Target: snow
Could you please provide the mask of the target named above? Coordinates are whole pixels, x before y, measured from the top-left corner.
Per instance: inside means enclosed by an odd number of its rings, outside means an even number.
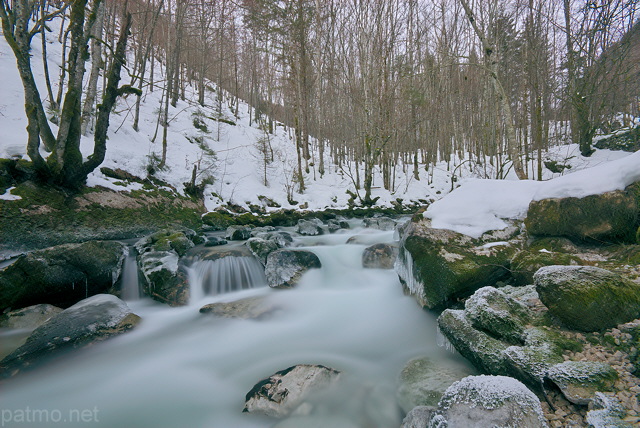
[[[113,295],[107,294],[97,294],[79,302],[65,310],[60,314],[69,314],[82,313],[93,308],[99,307],[101,312],[105,315],[101,320],[87,326],[88,329],[94,331],[99,327],[114,327],[124,318],[132,312],[125,302]]]
[[[23,199],[18,195],[11,194],[13,189],[14,191],[15,187],[11,187],[6,190],[6,192],[0,195],[0,200],[7,200],[9,201],[14,200],[18,200]]]
[[[311,210],[348,207],[348,190],[354,191],[355,187],[349,176],[353,174],[354,163],[335,164],[328,148],[324,158],[325,174],[321,176],[317,168],[320,163],[317,141],[312,140],[313,149],[308,172],[303,173],[307,190],[301,194],[295,191],[293,176],[296,168],[296,147],[292,130],[276,123],[274,135],[269,135],[275,160],[267,166],[266,178],[256,142],[266,135],[255,122],[250,123],[249,106],[240,100],[237,118],[229,96],[225,93],[220,116],[237,124],[233,125],[212,119],[218,116],[216,86],[210,83],[216,91],[207,91],[204,108],[189,100],[197,99],[195,87],[185,87],[185,99],[170,108],[166,168],[156,171],[155,176],[171,185],[177,193],[184,193],[184,183],[190,181],[194,164],[199,164],[199,171],[214,178],[214,182],[205,188],[205,207],[210,211],[229,202],[248,208],[250,204],[263,205],[261,195],[271,199],[284,208],[305,208]],[[451,192],[453,178],[464,185],[441,201],[432,204],[426,214],[438,228],[450,228],[476,237],[487,230],[504,228],[508,218],[522,218],[530,200],[565,195],[585,195],[619,188],[634,177],[640,180],[639,155],[598,149],[590,158],[581,157],[577,145],[565,145],[552,148],[544,157],[572,167],[564,177],[544,170],[544,179],[560,177],[550,181],[553,185],[530,181],[515,181],[511,171],[509,181],[480,179],[474,177],[496,176],[495,170],[488,163],[480,170],[474,167],[454,168],[464,160],[453,157],[450,163],[442,161],[433,166],[419,165],[419,181],[414,177],[412,165],[396,165],[393,180],[395,187],[392,191],[381,188],[382,178],[379,169],[375,168],[372,198],[379,198],[377,205],[389,207],[399,198],[406,204],[413,202],[422,205],[427,201],[434,201]],[[101,166],[124,170],[143,179],[162,153],[162,128],[158,126],[158,113],[161,102],[162,89],[156,87],[152,92],[144,93],[137,133],[132,128],[135,96],[120,99],[111,119],[105,160]],[[27,124],[23,107],[24,96],[14,57],[4,38],[0,36],[0,128],[3,132],[0,144],[0,158],[26,159]],[[60,22],[56,20],[48,26],[53,30],[47,35],[49,69],[54,71],[52,75],[53,92],[57,93],[57,72],[61,65],[61,46],[57,40]],[[88,186],[101,186],[120,191],[142,190],[140,183],[123,183],[107,177],[98,169],[88,176]],[[32,42],[32,66],[41,95],[46,95],[42,63],[41,46],[39,33]],[[85,157],[91,154],[94,140],[90,136],[82,138],[81,149]],[[207,126],[207,133],[193,126],[195,117]],[[155,82],[162,81],[164,77],[156,67]],[[11,192],[5,192],[0,199],[12,198]],[[607,167],[607,162],[617,159],[616,166]],[[289,203],[288,193],[298,204]],[[130,83],[123,72],[123,84]],[[590,168],[586,174],[577,171],[585,168]],[[266,211],[279,209],[265,206]],[[534,161],[527,166],[533,171]],[[51,123],[54,134],[58,129]],[[215,157],[207,154],[215,151]]]
[[[619,159],[546,181],[516,180],[491,180],[469,179],[458,188],[445,197],[431,205],[423,215],[432,220],[432,227],[453,230],[477,238],[487,231],[499,229],[503,229],[508,226],[506,219],[524,219],[530,202],[547,198],[582,197],[623,189],[631,184],[640,180],[640,151]]]

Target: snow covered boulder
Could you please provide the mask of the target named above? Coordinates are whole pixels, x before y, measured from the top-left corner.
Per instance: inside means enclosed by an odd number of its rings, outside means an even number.
[[[611,391],[614,384],[618,377],[617,372],[608,364],[603,362],[587,361],[566,361],[553,366],[547,371],[546,378],[558,386],[564,395],[570,402],[580,405],[586,405],[590,403],[595,396],[596,392],[602,392]]]
[[[431,422],[431,426],[466,427],[524,427],[531,428],[548,426],[542,410],[540,402],[536,395],[515,379],[503,376],[488,376],[480,375],[467,377],[449,387],[440,401],[437,412]]]
[[[9,308],[15,309],[41,303],[47,303],[62,307],[67,307],[89,296],[107,291],[119,277],[126,253],[126,245],[118,242],[106,241],[91,241],[78,244],[64,244],[32,252],[18,257],[15,262],[0,271],[0,313]]]
[[[193,231],[187,229],[183,230],[164,230],[143,238],[134,245],[138,253],[137,262],[143,278],[143,289],[146,294],[154,299],[172,306],[178,306],[187,305],[189,298],[189,290],[186,273],[179,266],[179,260],[186,252],[194,246],[192,239],[197,235]]]
[[[386,231],[394,230],[396,226],[396,221],[388,217],[374,217],[372,218],[364,218],[363,223],[365,227],[377,229],[381,230]]]
[[[640,317],[640,284],[636,283],[607,270],[591,266],[550,266],[541,268],[534,276],[534,282],[541,301],[547,306],[549,312],[570,328],[583,331],[598,331],[613,327],[619,324],[628,322]]]
[[[635,186],[630,186],[627,190],[610,192],[578,198],[573,197],[544,199],[530,202],[525,223],[529,234],[537,236],[563,236],[580,241],[615,242],[634,242],[634,237],[638,224],[638,214],[640,210],[637,197],[631,189]]]
[[[9,312],[0,316],[0,328],[25,329],[34,329],[42,324],[55,315],[63,311],[62,309],[52,305],[46,304],[38,304],[21,309]]]
[[[280,247],[275,241],[262,239],[263,238],[251,237],[246,243],[247,247],[249,248],[253,255],[257,257],[264,266],[265,266],[268,255],[272,252],[280,248]]]
[[[320,365],[303,364],[290,367],[278,372],[259,382],[246,394],[244,412],[256,413],[279,418],[293,414],[308,414],[311,410],[311,404],[305,402],[312,394],[327,388],[337,381],[340,376],[340,372],[336,370]]]
[[[310,269],[321,268],[321,263],[318,257],[312,252],[304,250],[295,250],[281,249],[270,253],[267,258],[265,268],[265,272],[269,286],[273,288],[290,288],[296,286],[303,274]]]
[[[532,320],[532,315],[527,307],[523,304],[508,296],[500,290],[493,287],[483,287],[474,293],[465,303],[465,315],[472,323],[476,328],[488,332],[493,336],[510,343],[524,343],[526,325]]]
[[[297,225],[296,230],[299,234],[307,236],[314,236],[323,234],[323,230],[321,226],[321,221],[316,219],[310,220],[299,219]]]
[[[437,229],[430,227],[430,221],[425,219],[418,222],[407,222],[400,230],[400,247],[395,269],[406,291],[415,297],[422,306],[430,309],[446,306],[457,298],[469,295],[481,287],[492,285],[509,275],[508,266],[511,259],[516,250],[515,244],[503,241],[496,242],[488,241],[483,238],[475,239],[469,236],[446,229]]]
[[[395,245],[382,243],[378,243],[368,247],[363,251],[362,262],[364,268],[383,269],[393,269],[398,253],[398,247]]]
[[[428,357],[418,357],[408,362],[402,370],[399,379],[399,385],[396,394],[398,404],[405,413],[409,413],[413,409],[418,406],[430,406],[435,407],[447,388],[457,381],[467,376],[472,374],[470,370],[463,366],[455,366],[451,364],[446,365],[442,363],[438,363]]]
[[[25,343],[0,362],[0,368],[3,377],[11,376],[24,369],[30,367],[51,357],[63,350],[80,348],[125,332],[137,325],[140,319],[137,315],[133,314],[127,305],[121,300],[113,295],[99,294],[79,302],[56,315],[34,330]]]

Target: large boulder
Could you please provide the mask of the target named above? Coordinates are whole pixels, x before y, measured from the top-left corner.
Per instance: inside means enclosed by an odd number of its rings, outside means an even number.
[[[544,199],[530,202],[525,224],[530,235],[545,236],[562,236],[581,241],[614,242],[633,242],[638,223],[639,208],[637,198],[631,188],[624,191],[617,191],[577,198],[573,197]]]
[[[398,253],[398,247],[392,244],[378,243],[368,247],[363,251],[362,262],[364,268],[383,269],[393,269]]]
[[[66,244],[35,251],[18,257],[16,261],[0,271],[0,313],[9,308],[16,309],[41,303],[46,303],[62,307],[67,307],[89,296],[106,292],[110,289],[120,275],[127,252],[126,245],[111,241],[91,241],[78,244]]]
[[[255,237],[251,237],[246,243],[252,254],[255,255],[262,264],[265,266],[268,255],[277,249],[281,248],[278,243],[272,240],[268,240],[261,238]]]
[[[541,301],[548,307],[549,312],[569,327],[583,331],[598,331],[613,327],[619,324],[628,322],[640,317],[640,285],[617,274],[603,269],[591,266],[550,266],[541,268],[534,276],[535,285]]]
[[[297,250],[281,249],[270,253],[267,258],[265,268],[265,272],[269,286],[273,288],[288,288],[295,287],[304,273],[311,269],[317,268],[321,268],[321,263],[319,259],[313,252],[304,250]]]
[[[303,364],[290,367],[278,372],[259,382],[246,394],[244,412],[256,413],[281,418],[295,412],[297,414],[311,412],[306,405],[307,409],[301,408],[310,395],[328,387],[338,380],[341,372],[324,366]]]
[[[194,246],[193,240],[196,235],[192,230],[184,229],[182,230],[164,230],[145,237],[140,240],[135,244],[135,248],[138,253],[137,261],[143,280],[143,289],[145,294],[161,302],[174,306],[186,305],[189,300],[189,288],[187,274],[179,266],[180,257],[185,255],[187,251]]]
[[[445,392],[438,406],[437,414],[432,418],[431,426],[450,427],[525,427],[530,428],[547,426],[539,399],[524,385],[515,379],[503,376],[488,376],[480,375],[467,377],[449,387]]]
[[[570,402],[580,405],[587,405],[594,399],[596,392],[602,392],[611,391],[618,376],[617,372],[608,364],[603,362],[587,361],[567,361],[555,365],[547,371],[546,378],[559,387],[563,394]]]
[[[1,376],[8,377],[35,364],[46,360],[63,350],[80,348],[125,332],[137,325],[140,319],[137,315],[133,314],[127,305],[115,296],[106,294],[99,294],[81,301],[54,316],[33,331],[25,343],[0,362]]]
[[[458,298],[469,295],[479,288],[492,285],[509,275],[508,265],[516,249],[513,244],[502,240],[495,244],[494,234],[476,239],[450,230],[430,228],[430,220],[425,219],[418,222],[407,222],[400,230],[401,239],[399,252],[395,267],[397,273],[406,291],[415,297],[422,306],[432,309],[445,306]],[[511,232],[505,231],[504,239],[516,234],[518,229],[512,227]]]
[[[435,407],[448,387],[455,382],[471,374],[470,370],[463,366],[456,366],[449,364],[438,363],[428,357],[418,357],[408,362],[402,370],[400,375],[398,388],[396,394],[398,403],[403,412],[408,413],[417,406],[430,406]]]

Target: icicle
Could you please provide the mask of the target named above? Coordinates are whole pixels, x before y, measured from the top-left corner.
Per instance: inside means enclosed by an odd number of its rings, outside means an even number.
[[[441,331],[439,327],[439,326],[436,325],[436,341],[438,346],[444,348],[448,351],[453,353],[457,353],[457,351],[453,345]]]

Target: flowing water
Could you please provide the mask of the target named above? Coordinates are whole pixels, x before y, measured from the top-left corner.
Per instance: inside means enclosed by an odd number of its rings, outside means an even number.
[[[17,376],[1,385],[0,408],[14,412],[26,409],[47,411],[39,415],[59,416],[64,423],[49,421],[52,426],[139,427],[207,427],[232,428],[255,427],[398,427],[402,418],[394,402],[397,379],[404,364],[413,357],[426,356],[462,365],[457,356],[437,346],[435,316],[420,309],[413,299],[404,295],[396,274],[393,270],[362,269],[361,264],[362,251],[371,243],[393,241],[393,232],[361,231],[299,239],[296,244],[317,253],[323,268],[307,272],[294,290],[275,290],[265,287],[262,272],[256,273],[242,260],[231,260],[218,265],[213,262],[195,262],[190,269],[193,302],[187,307],[171,308],[143,298],[131,300],[127,303],[144,321],[130,332],[74,353],[41,368]],[[242,412],[245,394],[259,381],[282,369],[302,363],[321,364],[342,371],[342,380],[333,388],[314,400],[311,417],[296,417],[281,421]],[[200,314],[197,310],[206,303],[235,300],[250,296],[262,296],[279,309],[270,316],[259,320],[226,319]],[[242,278],[247,289],[228,292],[226,275]],[[347,239],[357,233],[356,244],[346,244]],[[21,424],[14,426],[43,426],[48,424]],[[235,272],[220,273],[228,268]]]

